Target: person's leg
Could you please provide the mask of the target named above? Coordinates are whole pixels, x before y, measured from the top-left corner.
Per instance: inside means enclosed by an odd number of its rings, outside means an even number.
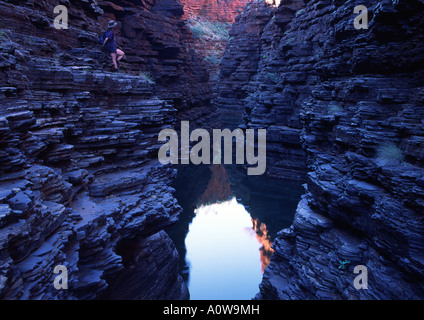
[[[117,50],[117,54],[118,58],[117,56],[117,61],[120,61],[124,58],[125,54],[122,50],[118,49]]]
[[[117,53],[111,53],[111,55],[115,70],[116,69],[118,69],[117,58]]]

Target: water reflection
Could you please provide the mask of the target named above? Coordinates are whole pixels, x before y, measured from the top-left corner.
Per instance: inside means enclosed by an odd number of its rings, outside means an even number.
[[[201,204],[214,203],[229,199],[233,196],[231,188],[230,180],[227,172],[223,165],[211,165],[209,168],[211,172],[211,177],[205,190],[201,196],[199,197],[197,202]]]
[[[263,270],[265,261],[261,261],[263,244],[261,240],[265,234],[258,235],[252,225],[252,219],[243,205],[238,203],[233,197],[230,201],[199,206],[195,211],[195,216],[189,228],[185,243],[187,252],[186,259],[190,267],[190,275],[189,288],[191,299],[232,299],[236,296],[240,299],[250,299],[257,293]]]
[[[269,263],[273,252],[272,242],[278,231],[291,225],[296,207],[303,190],[300,182],[291,182],[259,177],[247,177],[244,169],[233,166],[212,165],[208,167],[204,166],[180,166],[178,176],[174,185],[178,201],[183,208],[179,223],[166,230],[176,245],[180,258],[180,271],[189,288],[191,299],[251,299],[257,294],[264,270]]]
[[[272,247],[272,243],[271,238],[268,234],[268,231],[265,223],[261,223],[259,220],[251,218],[253,225],[253,230],[255,231],[258,242],[262,245],[260,249],[260,253],[261,267],[262,273],[264,272],[265,268],[269,265],[271,256],[272,255],[274,251]]]

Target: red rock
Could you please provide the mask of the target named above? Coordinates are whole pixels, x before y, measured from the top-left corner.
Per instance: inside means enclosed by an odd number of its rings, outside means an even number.
[[[214,21],[225,22],[233,23],[235,17],[243,8],[251,0],[180,0],[184,7],[184,14],[183,18],[187,20],[191,18],[200,16],[205,18],[210,21]]]

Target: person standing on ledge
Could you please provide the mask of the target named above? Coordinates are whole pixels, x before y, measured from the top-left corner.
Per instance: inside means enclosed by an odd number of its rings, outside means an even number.
[[[125,54],[122,50],[118,49],[116,45],[115,38],[113,30],[118,24],[113,20],[111,20],[108,24],[108,28],[105,34],[105,39],[103,45],[104,48],[110,53],[114,65],[115,71],[119,70],[120,61],[124,58]]]

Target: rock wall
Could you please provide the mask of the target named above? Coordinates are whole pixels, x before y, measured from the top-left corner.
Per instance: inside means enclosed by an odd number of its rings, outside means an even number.
[[[155,83],[155,92],[161,99],[172,100],[173,105],[178,111],[178,119],[184,120],[188,119],[202,127],[216,122],[215,108],[210,102],[212,94],[212,88],[210,82],[209,65],[202,55],[196,51],[196,42],[182,17],[184,12],[179,0],[143,0],[136,3],[132,1],[96,1],[104,13],[98,19],[97,26],[106,26],[110,19],[118,20],[117,34],[120,39],[119,45],[124,49],[127,56],[128,72],[138,76],[144,76],[151,82]],[[89,43],[83,43],[86,47]]]
[[[191,29],[195,53],[204,58],[203,62],[207,65],[207,69],[210,76],[209,81],[210,86],[214,91],[213,97],[216,97],[216,85],[219,72],[219,65],[223,55],[229,37],[228,34],[235,17],[250,0],[204,0],[200,1],[182,0],[184,11],[183,19],[186,21],[186,25]]]
[[[218,81],[218,95],[216,104],[222,116],[224,125],[232,128],[236,127],[242,123],[242,115],[244,112],[244,100],[248,95],[247,87],[251,79],[258,71],[258,64],[260,59],[261,47],[261,43],[260,38],[264,27],[272,16],[272,8],[267,6],[265,2],[261,1],[248,4],[243,12],[237,16],[229,34],[230,38],[223,58],[221,64],[221,69]]]
[[[305,175],[305,156],[300,143],[300,135],[302,128],[299,116],[299,108],[294,105],[293,96],[300,94],[292,88],[297,84],[292,75],[285,74],[286,61],[277,46],[280,29],[276,23],[277,11],[275,7],[263,1],[257,1],[247,5],[246,9],[238,16],[230,32],[230,39],[221,64],[221,71],[218,83],[218,96],[216,100],[216,104],[222,116],[224,126],[231,128],[239,127],[262,128],[267,129],[267,174],[276,177],[303,180]],[[294,10],[298,7],[296,2]],[[285,3],[290,6],[290,1]]]
[[[180,0],[184,7],[184,14],[183,19],[188,20],[193,17],[201,16],[211,21],[215,21],[233,23],[236,15],[241,12],[243,8],[250,0],[203,0],[199,1],[193,0]]]
[[[200,58],[193,54],[190,33],[181,19],[182,8],[178,2],[161,0],[133,2],[127,1],[81,1],[65,2],[69,10],[69,30],[56,30],[53,26],[55,1],[21,1],[17,2],[0,1],[2,21],[0,53],[0,94],[2,102],[0,114],[0,299],[94,299],[107,294],[107,287],[118,278],[136,294],[125,298],[164,299],[180,299],[188,297],[187,289],[178,273],[177,253],[171,240],[161,229],[177,221],[181,209],[173,196],[174,189],[170,185],[176,174],[174,169],[161,166],[157,160],[158,132],[165,127],[175,127],[177,120],[186,117],[201,125],[215,116],[211,106],[207,72]],[[111,17],[119,21],[118,42],[127,54],[127,61],[123,63],[124,73],[110,73],[111,60],[99,48],[96,38]],[[56,265],[68,267],[68,290],[56,290],[53,285]],[[131,278],[125,277],[125,271],[134,264],[136,271]],[[143,256],[133,248],[143,248]]]
[[[180,210],[170,186],[176,172],[157,163],[157,134],[163,127],[174,127],[179,120],[187,119],[202,127],[218,127],[207,66],[202,56],[196,53],[192,35],[184,20],[182,6],[175,0],[125,1],[62,1],[69,7],[70,27],[67,31],[52,28],[54,1],[0,1],[2,21],[0,32],[0,232],[0,299],[92,299],[102,297],[156,299],[179,299],[188,297],[187,289],[177,271],[176,250],[162,229],[177,220]],[[307,179],[305,195],[298,206],[292,227],[281,231],[274,245],[275,255],[266,271],[257,298],[268,299],[407,299],[424,297],[423,212],[424,203],[423,148],[424,89],[423,1],[364,1],[370,12],[370,29],[357,31],[353,27],[355,1],[286,0],[276,8],[263,1],[252,2],[236,19],[222,64],[217,103],[227,127],[268,128],[268,174],[282,178]],[[96,37],[110,19],[118,20],[118,43],[128,55],[123,67],[125,73],[110,73],[111,61],[98,47]],[[360,264],[365,265],[369,273],[368,290],[353,289],[353,267]],[[57,291],[53,285],[57,264],[68,267],[69,289]],[[342,261],[349,261],[345,271],[339,268]],[[123,282],[129,291],[116,291]],[[141,272],[127,272],[130,267]]]
[[[300,145],[305,155],[307,172],[304,196],[298,206],[292,226],[280,232],[274,244],[275,252],[264,275],[257,298],[264,299],[418,299],[424,297],[424,223],[423,219],[424,175],[423,131],[424,107],[423,93],[424,81],[423,2],[417,0],[404,2],[392,1],[283,1],[278,8],[269,7],[261,1],[254,2],[238,17],[230,33],[232,37],[223,60],[219,86],[218,108],[223,111],[230,124],[256,128],[268,128],[270,175],[293,178],[293,171],[303,171],[294,159],[301,159]],[[369,29],[356,31],[353,24],[355,18],[354,7],[359,4],[367,6],[369,13]],[[362,264],[368,269],[368,289],[355,290],[353,268]]]

